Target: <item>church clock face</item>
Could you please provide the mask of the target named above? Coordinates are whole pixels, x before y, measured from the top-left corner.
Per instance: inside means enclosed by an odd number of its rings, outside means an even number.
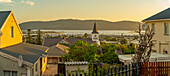
[[[98,34],[93,34],[92,38],[94,42],[95,41],[98,41],[99,37],[98,39]]]

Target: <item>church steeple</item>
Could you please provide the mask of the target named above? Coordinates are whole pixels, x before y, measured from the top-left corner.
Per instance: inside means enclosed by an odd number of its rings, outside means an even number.
[[[93,32],[91,33],[98,33],[96,25],[96,23],[94,23],[94,24]]]
[[[97,31],[97,27],[95,22],[94,25],[92,33],[92,41],[94,41],[99,45],[100,45],[99,36],[99,32]]]

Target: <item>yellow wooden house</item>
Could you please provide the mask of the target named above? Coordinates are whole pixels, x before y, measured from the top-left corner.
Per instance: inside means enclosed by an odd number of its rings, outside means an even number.
[[[22,42],[22,33],[20,28],[16,20],[12,11],[0,11],[0,76],[39,76],[43,75],[44,71],[46,70],[47,60],[47,53],[46,53],[48,49],[47,47],[43,46],[36,45],[25,43]]]

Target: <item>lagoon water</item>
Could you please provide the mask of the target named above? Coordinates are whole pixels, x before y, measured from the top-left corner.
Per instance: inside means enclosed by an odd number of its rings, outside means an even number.
[[[135,33],[134,29],[133,31],[129,30],[98,30],[99,34],[108,35],[123,35],[121,34],[126,35],[136,35],[139,33]],[[54,30],[54,31],[63,33],[64,34],[85,34],[83,33],[91,34],[92,30]]]
[[[123,35],[121,34],[126,35],[137,35],[139,34],[134,32],[136,31],[132,30],[98,30],[99,34],[106,35]],[[40,31],[47,32],[59,32],[65,35],[69,35],[68,34],[70,35],[73,34],[74,35],[88,33],[86,34],[91,34],[92,30],[42,30]],[[34,31],[38,31],[36,30],[31,30]],[[25,31],[27,30],[23,30],[21,31]]]

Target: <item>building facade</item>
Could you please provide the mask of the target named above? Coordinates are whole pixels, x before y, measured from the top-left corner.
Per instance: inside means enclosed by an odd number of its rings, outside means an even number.
[[[22,33],[20,28],[16,21],[16,20],[12,11],[0,11],[0,62],[0,76],[39,76],[43,75],[44,71],[45,71],[47,63],[47,54],[48,48],[43,46],[41,46],[25,43],[22,42]]]
[[[169,8],[161,12],[159,12],[159,13],[148,18],[142,21],[143,22],[148,25],[151,27],[149,28],[153,28],[154,34],[155,34],[153,38],[155,45],[153,49],[153,52],[156,52],[162,54],[169,54],[170,56],[170,37],[169,32],[170,26],[169,28],[170,24],[170,8]]]

